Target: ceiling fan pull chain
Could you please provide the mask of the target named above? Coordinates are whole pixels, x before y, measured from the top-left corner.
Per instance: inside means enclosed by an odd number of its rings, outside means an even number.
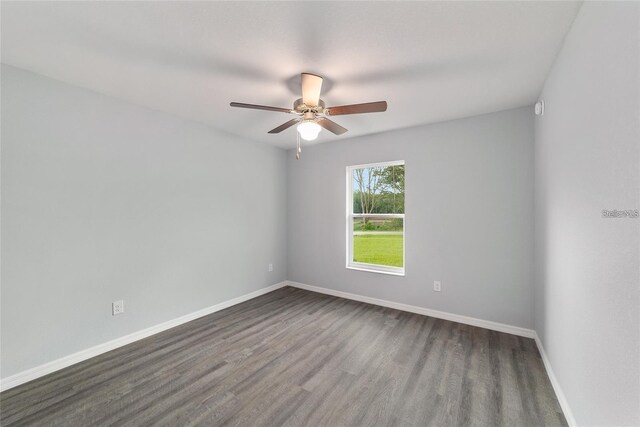
[[[300,158],[301,149],[300,136],[298,132],[296,132],[297,137],[296,154],[296,160],[299,160]]]

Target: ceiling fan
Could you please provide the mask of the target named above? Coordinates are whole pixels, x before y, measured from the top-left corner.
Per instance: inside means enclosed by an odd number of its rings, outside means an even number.
[[[297,117],[269,131],[270,134],[277,134],[297,124],[297,130],[300,138],[309,141],[315,140],[323,128],[337,135],[343,134],[348,130],[328,118],[330,116],[378,112],[385,112],[388,104],[384,101],[339,106],[325,108],[325,103],[320,97],[323,80],[321,76],[308,73],[301,73],[301,86],[302,98],[295,100],[292,109],[241,103],[231,101],[230,106],[235,107],[255,109],[293,114]]]

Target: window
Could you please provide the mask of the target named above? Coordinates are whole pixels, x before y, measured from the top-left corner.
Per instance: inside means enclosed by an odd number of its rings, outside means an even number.
[[[404,161],[390,162],[347,167],[347,268],[397,275],[404,275],[405,255],[405,237],[404,233],[405,209],[405,168]]]

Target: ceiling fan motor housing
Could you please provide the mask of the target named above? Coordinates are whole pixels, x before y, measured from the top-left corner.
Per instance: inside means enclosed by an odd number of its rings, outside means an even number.
[[[293,109],[298,113],[303,114],[309,112],[319,113],[323,113],[325,109],[325,105],[324,101],[320,99],[317,106],[308,106],[304,103],[302,98],[295,100],[293,105]]]

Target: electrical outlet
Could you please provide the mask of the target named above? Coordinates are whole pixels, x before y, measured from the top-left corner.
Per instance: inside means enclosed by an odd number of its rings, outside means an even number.
[[[441,282],[439,281],[434,281],[433,288],[434,291],[439,292],[441,291]]]
[[[273,271],[273,264],[269,263],[271,264],[268,264],[268,271],[271,272]]]
[[[112,303],[112,315],[114,316],[118,314],[120,314],[124,312],[124,304],[123,300],[119,300]]]

